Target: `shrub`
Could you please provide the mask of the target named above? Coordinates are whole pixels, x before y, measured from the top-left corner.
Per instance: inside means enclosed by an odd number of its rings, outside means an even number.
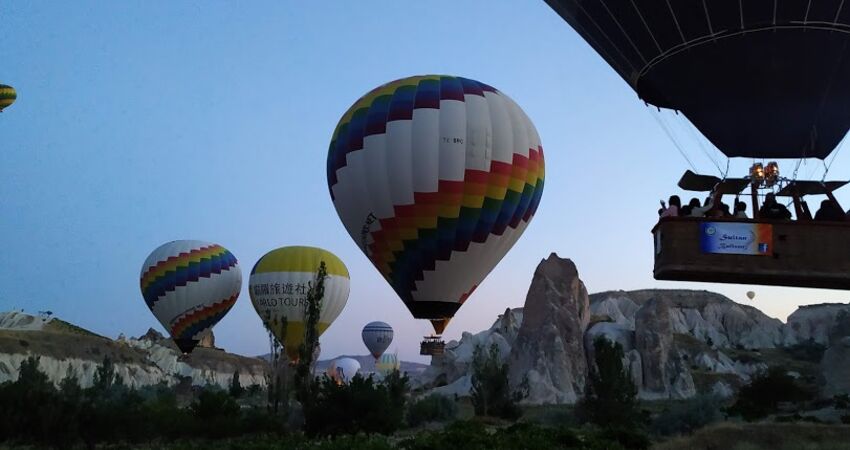
[[[798,385],[795,379],[786,373],[785,369],[774,367],[753,377],[749,383],[740,389],[736,402],[729,410],[730,414],[739,415],[747,421],[759,419],[777,411],[778,407],[781,402],[799,403],[810,398],[811,394]]]
[[[785,350],[792,358],[804,361],[816,363],[820,362],[827,347],[818,343],[812,338],[807,340],[785,348]]]
[[[711,395],[699,395],[694,398],[677,403],[659,414],[653,421],[652,429],[655,433],[666,436],[676,434],[689,434],[709,424],[723,420],[721,400],[717,396]]]
[[[622,426],[627,427],[641,425],[644,421],[643,416],[638,408],[637,397],[637,390],[622,364],[623,350],[619,343],[612,342],[602,336],[598,336],[594,341],[594,355],[595,363],[591,368],[584,398],[580,400],[577,406],[577,412],[580,418],[586,421],[604,427],[615,426]]]
[[[383,383],[376,383],[371,376],[366,378],[358,374],[347,384],[338,384],[326,376],[316,381],[310,391],[316,396],[304,405],[305,431],[308,435],[326,435],[353,434],[359,432],[389,434],[398,429],[402,423],[404,412],[404,396],[407,389],[407,376],[388,376]]]
[[[508,419],[516,419],[520,417],[522,412],[517,403],[527,394],[521,389],[517,391],[511,391],[508,376],[509,368],[506,363],[501,363],[498,347],[494,342],[486,353],[481,346],[476,346],[473,353],[471,383],[471,398],[476,416],[490,416]]]
[[[453,399],[439,394],[431,394],[420,399],[412,403],[408,408],[407,419],[408,425],[415,427],[427,422],[444,422],[454,419],[457,413],[457,406]]]

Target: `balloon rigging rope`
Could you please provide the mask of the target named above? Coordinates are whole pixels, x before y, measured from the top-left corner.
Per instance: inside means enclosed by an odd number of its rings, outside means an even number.
[[[660,112],[652,111],[650,108],[650,115],[656,120],[672,142],[682,156],[691,167],[695,173],[699,173],[693,163],[688,157],[674,136],[666,123],[662,120],[660,116]]]
[[[685,118],[681,114],[677,114],[680,123],[689,132],[693,139],[697,142],[698,146],[702,152],[712,163],[717,168],[719,175],[724,175],[723,170],[715,157],[712,156],[710,150],[705,145],[703,141],[697,133],[694,126]],[[728,156],[727,158],[727,172],[728,170]]]
[[[845,146],[847,140],[846,135],[840,142],[835,152],[833,152],[832,156],[828,164],[825,159],[823,161],[825,169],[821,182],[825,180],[828,173],[837,156]]]

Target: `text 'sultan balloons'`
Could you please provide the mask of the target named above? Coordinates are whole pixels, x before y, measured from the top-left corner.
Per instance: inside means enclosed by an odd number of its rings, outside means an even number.
[[[376,359],[380,358],[384,352],[392,342],[394,333],[392,328],[389,324],[378,321],[367,323],[363,329],[361,335],[363,341],[372,356]]]
[[[538,207],[544,184],[544,157],[537,131],[520,107],[500,91],[474,80],[449,76],[417,76],[391,82],[364,95],[344,114],[332,136],[327,163],[327,174],[330,193],[337,211],[346,229],[416,318],[429,319],[440,334],[456,311],[522,234]]]
[[[276,249],[265,254],[255,265],[249,278],[249,293],[254,307],[260,317],[282,345],[290,361],[298,360],[298,347],[304,342],[306,305],[308,291],[315,281],[321,261],[325,263],[328,276],[324,284],[324,294],[318,326],[318,332],[320,336],[341,313],[348,299],[350,286],[348,269],[337,256],[320,248],[300,246],[290,246]]]
[[[145,261],[141,271],[141,289],[145,302],[159,321],[170,333],[173,340],[183,353],[191,352],[203,336],[229,311],[236,301],[241,290],[242,277],[241,270],[234,255],[220,245],[196,240],[179,240],[164,244],[153,251]]]

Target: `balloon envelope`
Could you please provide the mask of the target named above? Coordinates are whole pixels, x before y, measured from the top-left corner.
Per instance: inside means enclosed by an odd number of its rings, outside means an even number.
[[[13,87],[6,85],[0,84],[0,113],[7,107],[14,103],[17,97],[16,91]]]
[[[706,0],[702,2],[643,0],[613,2],[600,0],[546,0],[549,5],[587,41],[636,92],[641,99],[655,106],[680,110],[713,144],[730,157],[776,158],[827,157],[850,129],[850,32],[850,10],[843,0],[801,1],[748,1]]]
[[[376,321],[367,324],[363,329],[361,333],[362,340],[374,358],[378,359],[389,346],[392,341],[394,333],[391,326],[383,322]]]
[[[340,384],[346,384],[350,382],[352,378],[356,375],[360,368],[360,364],[357,360],[350,358],[339,358],[333,361],[332,361],[327,370],[328,376]]]
[[[747,294],[746,294],[749,299],[752,300],[754,299],[756,295],[754,291],[748,291]]]
[[[278,248],[267,253],[256,263],[249,278],[249,293],[254,307],[263,322],[272,332],[283,346],[290,360],[294,361],[298,359],[298,347],[303,343],[305,334],[305,311],[308,291],[315,281],[320,264],[324,260],[328,276],[324,284],[324,293],[317,330],[320,336],[341,313],[347,301],[350,287],[349,274],[347,268],[337,256],[320,248],[300,246]]]
[[[381,374],[386,375],[396,370],[400,370],[400,362],[398,358],[397,354],[392,354],[384,353],[376,363],[376,372]]]
[[[377,268],[416,318],[430,319],[438,333],[522,234],[540,203],[544,182],[543,150],[535,127],[516,103],[501,92],[486,84],[460,77],[432,75],[410,77],[386,84],[361,97],[341,118],[330,143],[327,164],[329,190],[339,217],[352,238]]]
[[[200,340],[234,305],[241,291],[242,275],[236,258],[227,249],[214,243],[192,240],[179,240],[164,244],[153,251],[142,265],[140,284],[144,300],[155,316],[170,334],[172,338],[183,353],[190,353]]]

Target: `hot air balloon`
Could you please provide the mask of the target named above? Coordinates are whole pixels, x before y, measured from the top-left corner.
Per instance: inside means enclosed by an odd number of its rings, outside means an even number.
[[[437,334],[441,334],[451,318],[522,234],[538,207],[544,184],[544,155],[536,129],[521,108],[505,94],[481,82],[453,76],[428,75],[405,78],[381,86],[356,101],[342,117],[332,136],[327,161],[327,176],[331,198],[344,227],[416,318],[430,320]]]
[[[826,195],[835,209],[844,211],[832,193],[846,181],[822,182],[780,177],[778,159],[828,158],[850,128],[850,11],[843,0],[762,2],[746,1],[705,0],[697,6],[684,1],[633,0],[625,3],[599,0],[545,0],[630,85],[641,100],[654,107],[680,111],[726,158],[742,157],[754,160],[748,175],[740,178],[715,177],[686,172],[679,183],[681,189],[712,193],[711,211],[720,211],[723,195],[737,196],[749,187],[754,221],[744,218],[699,219],[662,218],[655,228],[655,279],[850,289],[850,226],[839,219],[832,224],[812,221],[810,212],[802,199],[804,195]],[[759,198],[764,190],[793,201],[797,222],[779,221],[759,208]]]
[[[0,84],[0,113],[9,106],[14,103],[17,97],[16,90],[12,87],[4,84]]]
[[[327,370],[328,376],[338,384],[348,384],[354,377],[360,369],[360,365],[358,361],[352,358],[342,357],[344,358],[339,358],[331,362]]]
[[[324,297],[321,304],[321,312],[317,329],[320,336],[341,313],[347,301],[350,287],[349,274],[347,268],[337,256],[320,248],[300,246],[278,248],[267,253],[253,266],[249,281],[249,293],[254,307],[260,317],[282,345],[290,361],[298,361],[298,348],[303,343],[305,334],[305,317],[307,294],[315,280],[320,263],[324,261],[328,275],[324,283]]]
[[[396,353],[392,354],[384,353],[376,363],[376,372],[383,375],[386,375],[396,370],[400,370],[400,362]]]
[[[756,295],[754,291],[748,291],[746,294],[746,295],[750,301],[754,299]]]
[[[362,340],[374,358],[379,359],[384,352],[389,346],[393,338],[393,330],[391,326],[383,322],[375,321],[367,324],[363,329],[361,333]]]
[[[214,243],[192,240],[179,240],[166,243],[154,250],[147,258],[142,267],[140,284],[144,300],[155,316],[170,334],[178,348],[185,354],[190,353],[206,333],[229,311],[236,301],[241,290],[242,274],[236,258],[227,249]]]

